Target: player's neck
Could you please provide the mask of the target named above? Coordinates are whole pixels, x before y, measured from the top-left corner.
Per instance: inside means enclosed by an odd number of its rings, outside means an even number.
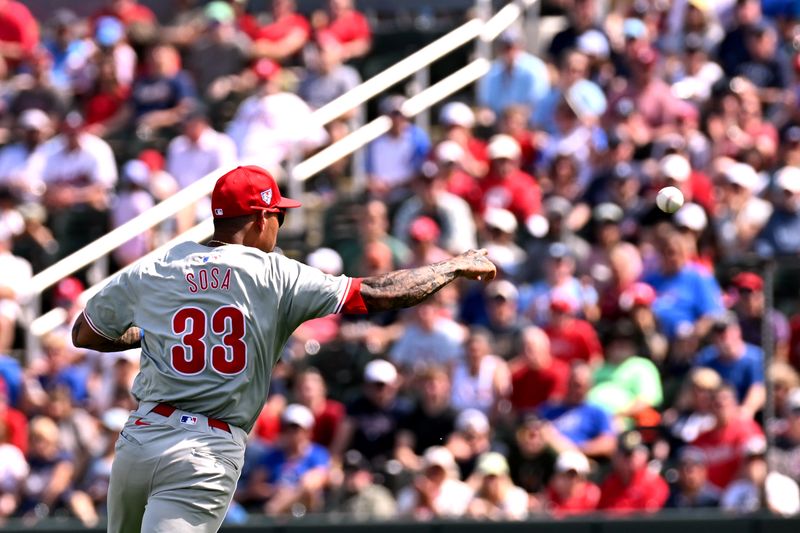
[[[212,238],[207,244],[210,246],[219,246],[231,244],[244,244],[244,240],[243,236],[238,233],[233,234],[215,233]]]

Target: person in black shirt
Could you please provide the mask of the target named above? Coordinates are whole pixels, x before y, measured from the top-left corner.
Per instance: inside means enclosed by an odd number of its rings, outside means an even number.
[[[510,446],[508,457],[512,481],[533,496],[543,493],[554,471],[554,467],[558,452],[547,442],[545,428],[546,422],[542,420],[536,415],[532,413],[523,418],[514,435],[514,439]]]
[[[717,507],[719,503],[720,491],[708,482],[707,477],[706,456],[704,451],[698,448],[687,446],[681,451],[678,470],[678,480],[670,488],[670,494],[665,506],[668,508],[689,509]]]

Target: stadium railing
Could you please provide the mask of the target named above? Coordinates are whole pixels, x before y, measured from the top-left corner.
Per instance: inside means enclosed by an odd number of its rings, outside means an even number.
[[[409,117],[415,116],[479,79],[489,70],[488,46],[505,30],[517,21],[537,0],[517,0],[506,5],[489,18],[485,1],[479,0],[478,18],[474,18],[366,81],[313,113],[308,128],[323,126],[382,93],[399,82],[416,74],[447,54],[472,41],[476,41],[476,59],[433,85],[424,89],[406,101],[403,111]],[[26,352],[29,357],[38,357],[38,339],[42,335],[63,325],[68,318],[67,312],[59,307],[40,316],[40,297],[45,290],[109,254],[123,243],[172,217],[182,210],[210,194],[218,177],[228,169],[222,168],[214,171],[145,212],[34,276],[21,299],[27,321]],[[342,158],[354,153],[389,129],[390,122],[387,117],[378,117],[304,161],[292,166],[288,174],[288,191],[298,196],[298,185]],[[160,247],[146,257],[151,257],[177,242],[207,238],[211,233],[211,221],[204,221]],[[85,290],[80,297],[84,302],[106,284],[109,277]],[[258,161],[246,161],[241,164],[258,164]]]

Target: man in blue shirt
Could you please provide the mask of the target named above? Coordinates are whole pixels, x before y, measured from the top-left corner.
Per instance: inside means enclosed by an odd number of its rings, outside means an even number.
[[[742,412],[751,417],[763,407],[766,393],[764,385],[763,362],[763,352],[759,347],[744,342],[737,316],[729,312],[719,317],[714,323],[712,330],[713,344],[699,352],[694,363],[696,367],[706,367],[715,370],[722,378],[736,389]]]
[[[601,408],[586,402],[586,396],[592,384],[592,370],[586,363],[575,363],[571,369],[567,392],[563,401],[558,403],[548,402],[540,408],[540,416],[544,419],[550,421],[555,434],[550,439],[556,441],[565,440],[577,447],[581,452],[590,457],[611,457],[616,447],[616,439],[612,426],[611,416]]]
[[[672,232],[662,237],[658,245],[661,252],[661,270],[647,277],[644,281],[656,289],[657,297],[652,308],[664,333],[671,339],[675,338],[678,330],[688,324],[701,336],[707,332],[712,322],[711,317],[718,315],[723,311],[720,287],[715,279],[695,266],[689,263],[689,252],[683,235]]]
[[[493,112],[498,118],[508,106],[515,105],[524,105],[531,111],[536,108],[538,103],[548,95],[550,88],[550,79],[548,69],[542,60],[524,51],[522,47],[522,35],[515,30],[507,30],[499,38],[501,48],[498,59],[494,61],[489,72],[479,83],[477,99],[480,106]]]
[[[265,512],[270,515],[287,514],[300,505],[311,511],[315,510],[321,502],[321,492],[327,481],[331,462],[329,453],[325,448],[311,441],[311,434],[315,421],[313,414],[307,407],[299,404],[291,404],[284,410],[281,421],[281,430],[278,446],[266,453],[255,467],[247,485],[245,497],[259,503],[266,500]]]

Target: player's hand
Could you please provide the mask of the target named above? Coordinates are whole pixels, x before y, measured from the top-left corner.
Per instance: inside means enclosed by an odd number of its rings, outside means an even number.
[[[470,250],[453,258],[459,275],[468,279],[480,280],[488,282],[495,278],[497,272],[496,267],[487,257],[487,250],[483,249],[479,250]]]

